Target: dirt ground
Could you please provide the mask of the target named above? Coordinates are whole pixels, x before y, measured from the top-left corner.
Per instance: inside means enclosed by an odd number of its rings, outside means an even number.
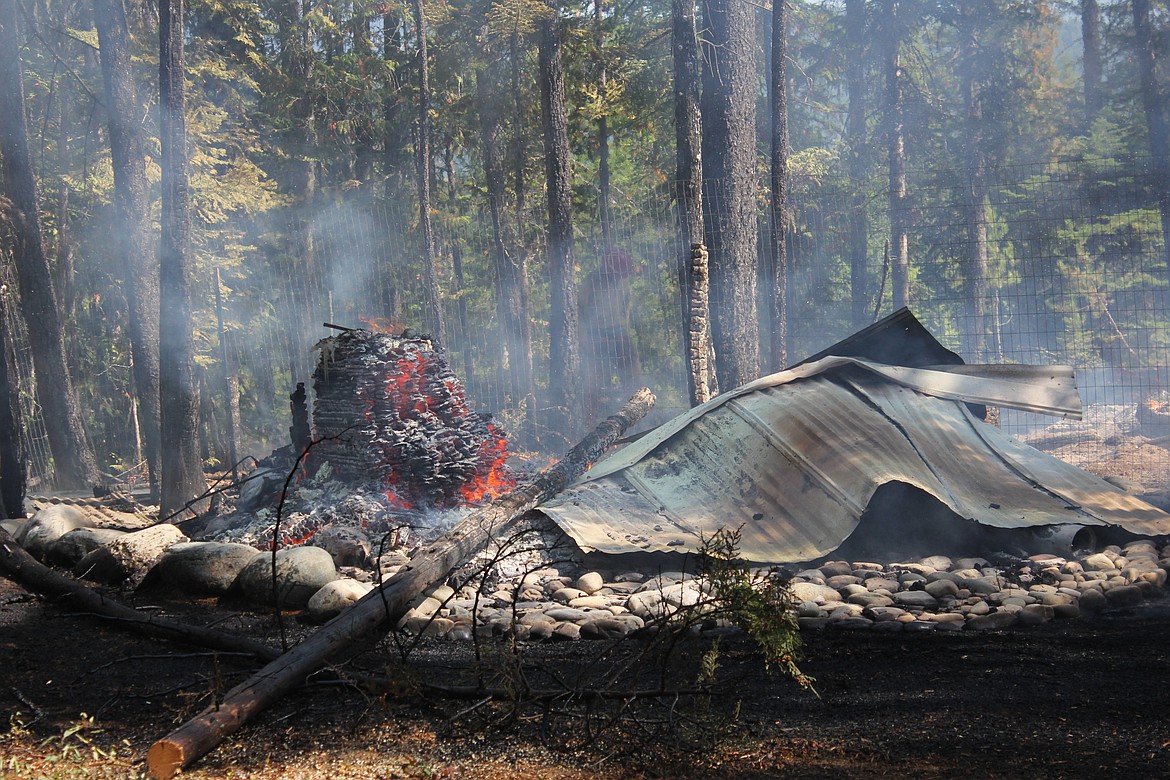
[[[604,711],[565,718],[553,727],[536,706],[510,717],[509,705],[435,695],[418,689],[418,681],[454,681],[474,665],[470,643],[435,642],[415,650],[404,670],[385,646],[366,651],[351,662],[373,671],[390,670],[395,690],[364,690],[323,681],[296,690],[182,776],[194,778],[665,778],[845,778],[1170,777],[1170,599],[1100,616],[994,633],[896,633],[829,631],[806,635],[804,671],[816,678],[816,696],[785,678],[768,674],[747,639],[729,635],[720,644],[718,675],[726,682],[706,714],[669,701],[660,712],[681,717],[668,740],[651,710],[605,730]],[[125,778],[146,776],[143,756],[150,745],[256,667],[250,661],[142,638],[47,604],[0,579],[0,778]],[[135,597],[137,607],[276,641],[273,617],[210,603],[181,604]],[[533,660],[554,674],[589,665],[602,642],[555,644],[534,652]]]

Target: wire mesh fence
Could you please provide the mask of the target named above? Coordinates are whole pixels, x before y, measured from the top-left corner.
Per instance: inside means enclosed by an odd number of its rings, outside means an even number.
[[[1149,159],[1051,161],[975,172],[961,169],[915,171],[902,219],[909,229],[910,307],[942,343],[971,362],[1068,363],[1076,367],[1087,418],[1082,424],[1005,411],[1000,424],[1012,433],[1103,472],[1123,454],[1135,470],[1163,482],[1170,466],[1161,412],[1170,410],[1170,271],[1162,231]],[[229,370],[239,376],[245,451],[261,455],[286,440],[289,391],[311,376],[314,343],[330,333],[322,324],[426,330],[416,206],[359,192],[328,204],[279,214],[252,228],[250,256],[223,270]],[[549,386],[549,297],[543,203],[517,210],[513,201],[494,213],[480,197],[442,201],[435,214],[436,247],[449,360],[480,411],[491,412],[509,433],[525,443],[545,441],[539,429]],[[639,193],[620,193],[605,221],[577,212],[574,247],[586,414],[608,414],[636,387],[648,383],[659,395],[658,422],[687,408],[678,263],[683,251],[676,225],[675,188],[663,184]],[[789,281],[789,355],[795,362],[894,310],[886,245],[891,218],[885,180],[877,176],[867,181],[805,177],[791,182],[792,221],[787,234]],[[521,356],[499,298],[502,258],[523,272],[517,293],[528,319],[533,392],[518,391],[513,371]],[[775,259],[769,256],[766,193],[761,189],[758,225],[761,339],[770,337],[768,292]],[[28,421],[34,475],[50,471],[36,410],[30,401]],[[218,371],[218,336],[201,341],[206,369]]]

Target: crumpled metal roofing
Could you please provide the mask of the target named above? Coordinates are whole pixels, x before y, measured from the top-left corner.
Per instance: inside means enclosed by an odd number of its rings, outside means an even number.
[[[540,507],[584,548],[613,553],[692,550],[717,530],[743,527],[740,554],[748,560],[777,563],[813,560],[834,550],[853,532],[875,491],[885,483],[901,480],[933,495],[961,516],[997,528],[1019,528],[1069,523],[1119,526],[1140,535],[1170,534],[1170,515],[1086,472],[1018,442],[972,415],[965,403],[989,404],[1080,418],[1080,401],[1071,367],[954,365],[912,368],[847,357],[826,357],[761,379],[712,400],[671,421],[594,466],[579,483]]]

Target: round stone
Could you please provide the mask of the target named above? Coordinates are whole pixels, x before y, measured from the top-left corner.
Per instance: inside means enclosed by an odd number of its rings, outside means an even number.
[[[51,544],[44,556],[46,562],[71,569],[87,554],[113,541],[127,532],[119,530],[106,528],[79,527],[64,534]]]
[[[339,578],[332,557],[325,549],[314,547],[290,547],[279,550],[276,554],[276,572],[275,603],[281,607],[297,608],[305,606],[310,598],[324,585]],[[256,557],[244,566],[235,582],[245,597],[254,602],[272,604],[274,600],[272,555],[268,553]]]
[[[601,574],[595,571],[591,571],[578,578],[575,584],[576,588],[588,595],[592,595],[602,588],[604,580]]]
[[[248,545],[222,542],[187,542],[173,545],[167,549],[152,573],[151,580],[157,578],[161,584],[192,594],[222,595],[228,592],[242,569],[253,559],[265,554]]]
[[[894,602],[900,606],[915,608],[932,609],[936,607],[938,603],[937,599],[932,595],[925,591],[903,591],[893,595]]]
[[[323,622],[330,619],[354,604],[373,589],[373,584],[363,583],[347,578],[330,582],[321,587],[308,601],[307,608],[311,617],[316,621]]]
[[[66,533],[82,527],[94,527],[95,523],[86,514],[76,507],[68,504],[60,504],[47,507],[36,512],[30,520],[22,525],[14,539],[32,556],[39,559],[43,558],[50,546]]]

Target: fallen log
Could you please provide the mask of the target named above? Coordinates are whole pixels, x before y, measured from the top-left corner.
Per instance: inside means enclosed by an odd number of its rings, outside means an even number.
[[[216,650],[249,653],[262,660],[269,661],[279,656],[279,650],[261,642],[232,634],[180,623],[140,612],[43,565],[17,544],[8,532],[0,526],[0,573],[27,590],[45,595],[142,634]]]
[[[524,514],[555,495],[585,471],[624,431],[647,413],[656,399],[648,388],[642,388],[617,413],[603,421],[556,464],[541,472],[531,482],[502,496],[466,517],[453,529],[415,557],[408,568],[390,578],[306,639],[226,694],[223,699],[154,744],[148,752],[147,763],[153,778],[168,779],[207,753],[270,704],[325,664],[329,657],[380,626],[395,624],[406,612],[412,599],[444,578],[493,539],[500,536]]]

